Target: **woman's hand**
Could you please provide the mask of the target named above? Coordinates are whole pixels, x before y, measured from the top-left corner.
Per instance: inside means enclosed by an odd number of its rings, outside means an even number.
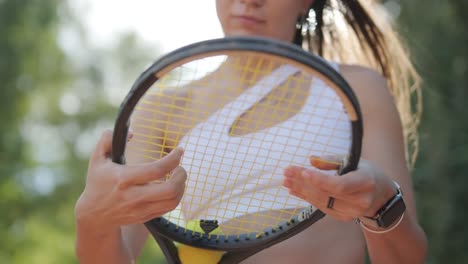
[[[183,153],[182,149],[177,148],[160,160],[146,164],[136,165],[122,165],[114,163],[110,159],[112,136],[112,131],[106,131],[103,135],[91,157],[86,182],[86,186],[76,205],[75,210],[77,224],[95,232],[105,232],[109,230],[114,230],[124,225],[142,223],[166,213],[176,208],[180,201],[185,187],[186,173],[179,165]],[[155,180],[164,179],[169,172],[172,176],[166,181],[155,183]]]
[[[285,178],[283,184],[289,190],[291,194],[307,201],[328,215],[343,221],[350,221],[356,218],[366,216],[371,217],[375,216],[376,212],[390,199],[395,195],[396,190],[393,181],[389,178],[377,167],[367,160],[361,160],[357,170],[348,173],[340,176],[336,176],[323,173],[320,170],[337,170],[339,166],[332,162],[328,162],[313,156],[310,160],[311,165],[319,170],[313,170],[298,166],[290,166],[285,169],[284,174]],[[329,197],[334,197],[334,202],[332,208],[328,208]]]

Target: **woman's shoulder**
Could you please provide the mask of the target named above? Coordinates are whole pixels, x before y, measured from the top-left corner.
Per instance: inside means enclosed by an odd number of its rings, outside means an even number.
[[[340,65],[339,68],[341,74],[349,84],[357,96],[363,116],[366,130],[376,130],[386,129],[388,133],[400,136],[402,128],[401,119],[396,102],[391,90],[388,85],[386,80],[383,75],[376,71],[366,67],[355,65]]]
[[[341,74],[349,84],[358,98],[362,107],[364,108],[363,111],[368,110],[375,110],[375,108],[383,109],[388,109],[389,111],[396,110],[394,106],[395,101],[390,88],[388,85],[387,81],[382,74],[370,68],[358,65],[342,64],[338,66]]]

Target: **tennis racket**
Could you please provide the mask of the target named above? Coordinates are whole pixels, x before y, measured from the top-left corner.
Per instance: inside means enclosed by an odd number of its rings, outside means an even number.
[[[180,205],[176,210],[144,224],[158,243],[169,263],[184,263],[181,250],[186,245],[220,254],[214,262],[225,263],[237,263],[262,250],[296,235],[323,217],[324,213],[302,200],[289,194],[281,185],[283,169],[290,164],[312,168],[308,160],[312,156],[343,158],[339,169],[328,173],[341,175],[357,168],[360,157],[363,128],[361,114],[357,98],[348,84],[330,64],[292,44],[256,37],[230,37],[191,44],[163,56],[139,76],[121,106],[115,123],[112,151],[113,161],[117,163],[144,163],[160,159],[178,145],[186,149],[181,164],[188,173],[185,192]],[[133,135],[131,141],[126,140],[130,129]]]

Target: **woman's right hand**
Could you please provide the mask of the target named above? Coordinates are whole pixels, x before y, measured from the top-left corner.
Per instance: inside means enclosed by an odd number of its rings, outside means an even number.
[[[142,223],[164,214],[176,208],[182,197],[185,188],[186,172],[179,164],[183,153],[183,149],[177,148],[161,159],[150,163],[135,165],[122,165],[112,162],[110,156],[111,152],[112,130],[104,132],[90,159],[85,188],[75,206],[75,214],[77,225],[95,232],[104,232],[117,229],[124,225]],[[166,181],[155,183],[154,180],[163,179],[169,172],[172,176]]]

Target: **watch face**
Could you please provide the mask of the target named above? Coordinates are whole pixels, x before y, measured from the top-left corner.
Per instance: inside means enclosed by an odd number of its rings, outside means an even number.
[[[388,206],[385,211],[381,213],[380,217],[377,220],[379,226],[382,227],[386,228],[391,226],[404,212],[406,208],[404,201],[401,195],[402,194],[400,194],[395,196],[395,197],[392,201]]]

